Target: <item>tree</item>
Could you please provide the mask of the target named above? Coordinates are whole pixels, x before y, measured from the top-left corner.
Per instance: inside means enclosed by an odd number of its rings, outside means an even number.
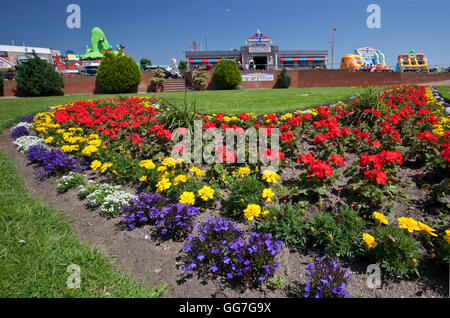
[[[187,69],[187,62],[185,61],[180,61],[178,65],[178,68],[181,74],[185,73]]]
[[[283,68],[281,73],[279,77],[278,76],[277,85],[280,88],[288,88],[291,84],[291,79],[287,74],[287,72],[285,68]]]
[[[234,60],[227,60],[223,59],[216,65],[213,77],[214,81],[220,86],[225,89],[235,89],[242,81],[242,77],[237,65]]]
[[[136,63],[131,57],[121,53],[117,55],[107,52],[101,62],[97,72],[97,81],[99,86],[103,93],[126,93],[134,86],[138,85],[142,79],[141,71]]]
[[[23,61],[18,69],[16,79],[19,89],[24,91],[33,96],[43,96],[56,94],[60,94],[65,85],[63,78],[48,61],[41,59],[33,50],[32,57],[27,60]]]
[[[153,65],[152,64],[151,60],[150,60],[146,58],[142,58],[140,61],[140,65],[142,66],[146,65],[147,66]]]

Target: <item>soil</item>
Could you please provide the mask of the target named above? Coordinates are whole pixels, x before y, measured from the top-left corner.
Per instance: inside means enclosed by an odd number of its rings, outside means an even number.
[[[86,206],[86,200],[79,200],[76,189],[72,189],[62,195],[57,192],[56,177],[41,179],[35,175],[35,171],[16,147],[9,136],[9,129],[5,129],[0,137],[0,150],[13,164],[18,172],[25,181],[25,188],[31,195],[39,197],[49,206],[63,212],[70,221],[74,231],[82,240],[101,250],[115,261],[116,268],[137,278],[144,277],[149,284],[168,284],[164,297],[171,298],[283,298],[292,297],[289,286],[298,288],[307,282],[307,272],[304,267],[318,255],[311,251],[284,248],[278,258],[280,267],[275,274],[286,279],[282,287],[273,291],[265,285],[255,288],[233,286],[220,279],[192,274],[187,275],[183,273],[184,261],[183,242],[176,242],[159,237],[152,226],[146,226],[129,231],[122,226],[119,218],[107,218],[101,215],[98,209],[91,209]],[[367,288],[367,277],[366,270],[369,263],[358,262],[347,263],[343,261],[343,266],[347,268],[354,278],[349,284],[347,290],[351,297],[386,298],[402,298],[419,297],[430,298],[449,297],[449,273],[445,268],[428,265],[421,272],[421,276],[408,279],[399,279],[382,277],[382,287],[378,289]],[[408,187],[408,198],[413,198],[412,210],[401,204],[396,204],[395,215],[413,215],[426,220],[438,217],[425,209],[423,201],[427,193],[420,189]],[[410,179],[417,174],[415,169],[404,169],[401,178]],[[208,210],[201,216],[219,214],[220,202],[213,208]],[[96,174],[92,171],[87,177],[96,179]],[[340,195],[333,195],[331,199],[338,200]]]

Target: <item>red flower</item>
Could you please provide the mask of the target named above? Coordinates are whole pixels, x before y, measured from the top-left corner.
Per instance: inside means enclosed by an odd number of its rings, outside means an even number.
[[[293,140],[293,136],[294,136],[292,131],[288,131],[284,133],[280,136],[281,140],[286,141],[284,142],[289,142]]]
[[[364,174],[366,177],[366,179],[368,179],[376,183],[377,184],[386,184],[387,178],[386,174],[384,171],[376,169],[372,169],[372,170],[365,171]]]
[[[297,159],[297,163],[300,163],[312,165],[315,161],[314,157],[310,154],[303,154]]]
[[[311,173],[318,178],[322,178],[325,176],[330,177],[328,176],[332,176],[333,171],[329,165],[319,160],[316,160],[309,168],[309,172]]]
[[[450,147],[448,147],[441,151],[441,155],[444,159],[445,161],[449,162],[450,160]]]
[[[239,117],[240,119],[245,121],[250,119],[250,116],[248,114],[244,113],[241,113]]]
[[[343,167],[345,167],[345,162],[342,156],[340,155],[335,155],[331,157],[326,161],[328,162],[332,162]]]
[[[205,129],[206,130],[216,128],[215,123],[211,122],[213,121],[209,121],[207,122],[203,125],[204,130]]]

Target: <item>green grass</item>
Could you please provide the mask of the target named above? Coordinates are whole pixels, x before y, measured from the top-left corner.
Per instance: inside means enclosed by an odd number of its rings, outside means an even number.
[[[437,90],[440,96],[444,98],[447,103],[450,103],[450,87],[440,87],[442,88],[437,88]]]
[[[53,209],[47,207],[40,199],[30,197],[23,187],[23,181],[17,173],[9,160],[0,153],[0,204],[1,208],[0,221],[0,297],[132,297],[161,297],[166,286],[148,287],[143,280],[135,280],[113,269],[112,262],[99,251],[82,242],[73,232],[64,215]],[[79,289],[67,288],[67,280],[72,273],[67,273],[67,267],[71,264],[75,264],[81,267],[81,280]]]

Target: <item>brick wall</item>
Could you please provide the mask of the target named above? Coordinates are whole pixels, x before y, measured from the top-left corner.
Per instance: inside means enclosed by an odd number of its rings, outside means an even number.
[[[355,73],[342,70],[292,70],[286,72],[292,79],[290,87],[294,88],[309,87],[338,87],[364,85],[401,85],[427,83],[448,80],[450,80],[450,74],[424,74],[410,73],[388,72],[361,72]],[[240,85],[247,89],[265,89],[276,88],[276,81],[282,70],[276,70],[272,71],[262,71],[265,72],[274,72],[274,81],[243,81]],[[218,85],[212,80],[212,72],[208,72],[208,85],[207,89],[219,89]],[[192,70],[184,74],[188,81],[192,84]]]
[[[381,73],[372,73],[368,72],[354,73],[341,70],[306,70],[302,71],[287,71],[292,80],[291,88],[312,87],[336,87],[366,85],[402,85],[428,83],[447,80],[450,80],[450,74],[428,74],[406,73],[391,72]],[[97,94],[101,92],[96,82],[96,77],[76,76],[64,78],[65,84],[64,95],[85,94]],[[276,87],[276,81],[281,71],[277,70],[264,72],[274,72],[274,81],[243,82],[239,85],[247,89],[270,89]],[[130,93],[142,93],[151,91],[150,80],[152,73],[147,71],[142,73],[142,81],[138,86],[130,89]],[[19,91],[15,81],[4,81],[3,93],[0,89],[0,96],[27,96],[24,92]],[[219,89],[218,85],[212,80],[213,72],[208,72],[208,85],[207,89]],[[188,82],[192,84],[192,70],[184,74]]]

